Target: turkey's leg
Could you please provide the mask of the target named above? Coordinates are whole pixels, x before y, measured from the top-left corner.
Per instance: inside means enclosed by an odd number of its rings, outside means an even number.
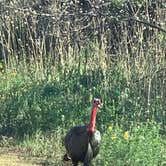
[[[91,166],[91,162],[84,162],[83,166]]]

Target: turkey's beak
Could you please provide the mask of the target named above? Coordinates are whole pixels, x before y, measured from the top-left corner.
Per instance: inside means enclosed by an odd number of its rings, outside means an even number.
[[[98,108],[102,108],[103,107],[103,103],[100,103],[98,106]]]

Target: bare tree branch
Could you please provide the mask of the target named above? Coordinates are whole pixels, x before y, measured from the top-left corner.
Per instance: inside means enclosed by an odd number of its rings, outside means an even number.
[[[123,21],[127,21],[132,20],[146,25],[150,26],[150,27],[158,29],[158,30],[163,32],[166,33],[166,30],[157,25],[156,25],[145,20],[140,20],[136,18],[132,17],[127,17],[129,18],[124,18]]]

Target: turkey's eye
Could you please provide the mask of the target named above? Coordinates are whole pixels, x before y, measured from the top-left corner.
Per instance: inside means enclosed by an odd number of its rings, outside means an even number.
[[[101,99],[94,99],[93,101],[93,105],[94,104],[98,105],[101,104]]]
[[[100,101],[96,100],[93,102],[98,105],[100,103],[98,102]]]

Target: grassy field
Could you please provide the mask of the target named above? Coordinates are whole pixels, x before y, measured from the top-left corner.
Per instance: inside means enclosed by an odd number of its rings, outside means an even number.
[[[150,105],[148,105],[146,96],[139,95],[141,88],[137,83],[133,82],[129,72],[125,67],[124,62],[119,61],[116,65],[112,65],[109,69],[104,66],[93,66],[85,75],[75,67],[76,64],[69,66],[58,71],[58,69],[52,69],[50,74],[43,75],[39,70],[33,70],[33,73],[29,73],[26,68],[19,66],[12,69],[2,70],[0,83],[1,93],[1,97],[0,104],[1,112],[0,116],[1,120],[1,147],[9,147],[13,146],[23,153],[25,158],[34,157],[41,158],[49,163],[57,165],[63,165],[62,158],[64,153],[63,138],[67,130],[73,126],[79,124],[88,124],[91,107],[91,101],[93,97],[102,97],[104,105],[99,112],[97,118],[97,128],[102,132],[102,144],[100,153],[94,161],[94,165],[120,165],[143,165],[148,166],[164,165],[166,160],[166,153],[165,130],[164,125],[165,117],[161,117],[164,107],[158,98],[154,100],[150,100]],[[149,109],[148,116],[147,116],[147,109]]]
[[[102,99],[103,105],[97,116],[97,128],[101,131],[102,137],[102,142],[100,152],[96,159],[92,162],[94,166],[166,166],[166,59],[165,54],[166,42],[165,37],[164,6],[157,2],[155,7],[153,3],[142,1],[136,1],[132,4],[114,0],[111,5],[106,8],[107,3],[99,7],[94,3],[96,13],[92,15],[79,12],[76,7],[80,8],[79,4],[68,3],[65,1],[64,6],[58,2],[46,10],[47,4],[42,8],[42,1],[35,5],[29,1],[26,5],[22,0],[10,2],[6,5],[1,2],[0,11],[0,109],[0,166],[12,165],[53,165],[57,166],[66,165],[71,165],[71,162],[64,163],[62,159],[65,152],[63,141],[66,132],[72,127],[79,124],[88,124],[92,99],[98,97]],[[126,21],[123,15],[127,13],[131,18]],[[110,16],[105,12],[113,12]],[[37,8],[41,6],[41,11]],[[126,10],[125,5],[129,6]],[[33,5],[31,8],[27,5]]]

